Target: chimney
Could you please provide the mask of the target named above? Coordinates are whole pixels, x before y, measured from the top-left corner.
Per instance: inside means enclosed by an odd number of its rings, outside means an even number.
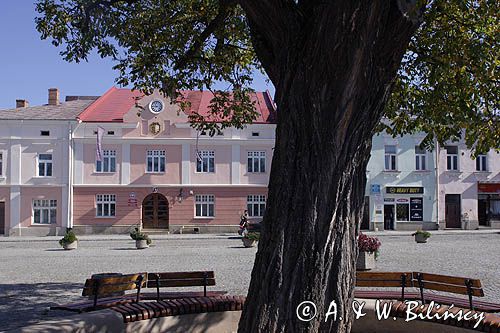
[[[49,89],[48,90],[48,104],[51,105],[59,105],[59,90],[56,88],[51,88]]]
[[[29,102],[27,100],[21,99],[16,99],[16,108],[24,108],[29,106]]]

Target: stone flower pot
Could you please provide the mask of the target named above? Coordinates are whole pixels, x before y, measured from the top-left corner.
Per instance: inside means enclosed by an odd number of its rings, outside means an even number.
[[[63,246],[64,250],[70,250],[77,249],[77,246],[78,242],[76,241],[69,243],[64,243]]]
[[[147,245],[147,240],[136,240],[136,248],[139,249],[144,249],[149,247],[148,243]]]
[[[357,260],[356,266],[356,270],[370,270],[375,268],[375,253],[366,252],[364,251],[360,251]]]
[[[415,234],[415,241],[418,243],[425,243],[427,242],[427,238],[422,234],[417,234],[419,233]]]
[[[243,237],[242,240],[245,247],[255,247],[257,243],[257,241],[256,240],[250,239]]]

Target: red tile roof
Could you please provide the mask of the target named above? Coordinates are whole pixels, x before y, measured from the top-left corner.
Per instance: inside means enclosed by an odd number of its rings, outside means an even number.
[[[83,112],[77,117],[84,122],[123,122],[123,117],[135,104],[137,98],[141,98],[145,95],[138,91],[113,87],[103,95]],[[270,94],[267,92],[256,92],[250,97],[254,103],[259,115],[253,123],[275,123],[276,119],[276,111]],[[203,116],[208,115],[210,102],[213,96],[211,92],[207,91],[181,91],[182,94],[191,104],[190,110],[186,113],[196,112]]]

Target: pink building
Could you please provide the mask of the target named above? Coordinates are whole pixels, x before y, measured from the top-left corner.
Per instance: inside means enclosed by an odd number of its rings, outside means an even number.
[[[271,97],[266,93],[254,93],[255,108],[261,114],[256,121],[242,130],[228,129],[221,135],[210,137],[191,128],[186,114],[158,93],[147,96],[128,89],[111,88],[78,116],[79,123],[74,132],[74,152],[72,225],[78,233],[123,233],[142,223],[143,228],[166,230],[173,232],[211,232],[236,230],[240,216],[247,208],[252,219],[261,220],[264,210],[275,136],[274,109]],[[191,111],[206,115],[211,98],[209,92],[192,91],[184,93],[191,104]],[[96,139],[98,128],[104,129],[101,161],[96,161]]]

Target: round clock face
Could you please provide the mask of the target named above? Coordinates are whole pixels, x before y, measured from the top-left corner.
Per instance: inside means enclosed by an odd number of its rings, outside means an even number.
[[[161,112],[163,109],[163,103],[159,100],[155,100],[150,103],[149,107],[151,111],[152,112],[156,114]]]

